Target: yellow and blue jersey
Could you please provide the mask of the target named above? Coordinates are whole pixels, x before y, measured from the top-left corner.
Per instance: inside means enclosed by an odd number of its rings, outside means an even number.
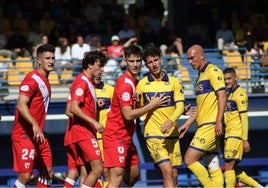
[[[242,137],[243,131],[243,124],[241,116],[242,113],[247,113],[248,105],[248,98],[246,93],[244,89],[237,85],[237,86],[230,90],[228,94],[227,104],[225,113],[224,117],[226,128],[225,138],[226,137],[235,136]]]
[[[202,68],[203,69],[199,72],[199,76],[196,82],[196,91],[197,113],[197,124],[199,127],[204,125],[211,124],[215,124],[218,111],[218,102],[216,94],[217,91],[221,90],[225,90],[225,85],[223,72],[216,66],[212,64],[208,63]]]
[[[98,87],[95,88],[95,92],[96,92],[97,99],[103,99],[105,100],[105,104],[102,108],[98,108],[97,113],[97,121],[104,126],[106,126],[107,117],[107,113],[109,112],[112,96],[113,96],[114,88],[113,86],[106,84],[102,82],[101,83]],[[97,137],[98,139],[102,137],[102,134],[101,134],[97,132]]]
[[[177,124],[177,119],[181,114],[184,111],[184,95],[182,86],[180,82],[177,78],[170,76],[169,77],[165,72],[163,78],[160,80],[154,79],[154,77],[150,74],[139,81],[139,82],[136,88],[136,92],[141,95],[140,105],[143,106],[148,104],[153,96],[154,96],[156,92],[158,97],[162,94],[169,97],[169,101],[165,105],[161,106],[154,110],[150,111],[145,115],[145,119],[144,136],[146,138],[155,138],[178,137]],[[174,123],[173,127],[169,133],[161,133],[161,126],[166,120],[171,119]],[[179,102],[181,105],[178,107],[183,109],[177,110]]]

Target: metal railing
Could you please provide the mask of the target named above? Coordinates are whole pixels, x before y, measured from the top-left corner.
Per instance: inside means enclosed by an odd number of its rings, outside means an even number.
[[[253,57],[247,54],[242,56],[238,53],[230,53],[222,55],[216,50],[207,51],[206,52],[206,60],[216,65],[223,70],[225,67],[234,67],[237,72],[239,80],[239,84],[246,90],[248,94],[255,93],[265,93],[265,89],[268,85],[268,56],[264,55],[261,57]],[[27,72],[37,67],[33,59],[19,59],[13,60],[1,57],[0,60],[0,100],[9,99],[16,99],[18,92],[18,87]],[[198,75],[197,71],[192,69],[185,56],[162,56],[164,70],[169,74],[180,79],[184,87],[184,91],[186,95],[194,95],[195,89],[195,82]],[[74,77],[80,70],[81,65],[77,64],[71,66],[55,66],[55,70],[50,73],[49,79],[52,86],[52,91],[53,93],[52,98],[61,98],[66,99],[70,83],[71,83]],[[119,76],[123,73],[124,69],[120,64],[121,58],[112,59],[107,63],[103,77],[103,81],[112,85],[113,85]],[[139,78],[141,78],[148,72],[143,62]],[[71,59],[72,63],[78,60]]]

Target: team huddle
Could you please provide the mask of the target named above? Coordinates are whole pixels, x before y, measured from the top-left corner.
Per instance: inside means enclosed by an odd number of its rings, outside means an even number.
[[[136,46],[125,47],[123,53],[123,62],[126,67],[125,72],[118,78],[114,87],[102,82],[102,74],[108,59],[101,51],[91,51],[85,53],[81,65],[82,71],[75,77],[71,86],[66,105],[66,114],[68,118],[64,141],[67,156],[68,172],[63,187],[74,187],[76,180],[80,177],[79,186],[84,188],[97,187],[107,187],[134,186],[140,177],[139,158],[136,147],[133,142],[133,137],[136,127],[136,120],[144,116],[143,131],[144,141],[152,159],[161,172],[164,187],[177,187],[178,170],[183,161],[194,174],[203,187],[234,187],[238,181],[252,187],[261,187],[261,185],[243,171],[235,167],[242,158],[243,154],[251,149],[248,140],[248,120],[247,113],[248,101],[246,92],[237,84],[235,70],[229,67],[223,71],[213,64],[206,61],[203,48],[198,45],[192,45],[187,52],[187,58],[192,68],[198,71],[198,77],[196,83],[196,107],[185,106],[185,98],[182,85],[179,79],[171,76],[163,70],[161,54],[159,49],[152,47],[142,50]],[[41,46],[37,49],[37,57],[38,69],[28,73],[20,85],[18,101],[12,133],[12,144],[14,164],[14,170],[20,174],[13,187],[25,187],[30,180],[34,168],[38,169],[39,175],[36,187],[51,187],[53,174],[52,157],[49,143],[43,130],[47,111],[51,96],[51,90],[48,78],[50,71],[54,70],[55,54],[55,48],[49,44]],[[189,128],[196,120],[197,130],[185,154],[180,153],[180,139],[184,137]],[[224,135],[224,172],[219,163],[219,138]],[[149,72],[138,81],[143,61]],[[183,125],[177,125],[177,120],[182,115],[190,115]],[[204,161],[204,165],[198,161],[202,158]]]

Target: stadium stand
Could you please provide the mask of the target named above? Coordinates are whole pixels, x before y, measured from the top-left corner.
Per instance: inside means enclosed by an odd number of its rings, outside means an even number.
[[[16,60],[15,66],[16,64],[16,69],[17,69],[19,73],[23,74],[27,74],[29,72],[33,70],[33,63],[31,57],[26,57],[18,56]]]

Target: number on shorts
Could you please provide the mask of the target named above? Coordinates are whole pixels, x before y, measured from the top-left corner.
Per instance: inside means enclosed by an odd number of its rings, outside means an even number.
[[[123,154],[124,152],[124,147],[119,146],[117,149],[118,149],[118,153]]]
[[[32,150],[31,148],[30,153],[28,149],[23,149],[22,152],[22,160],[28,160],[30,158],[32,160],[34,160],[34,154],[35,152],[33,148]]]

